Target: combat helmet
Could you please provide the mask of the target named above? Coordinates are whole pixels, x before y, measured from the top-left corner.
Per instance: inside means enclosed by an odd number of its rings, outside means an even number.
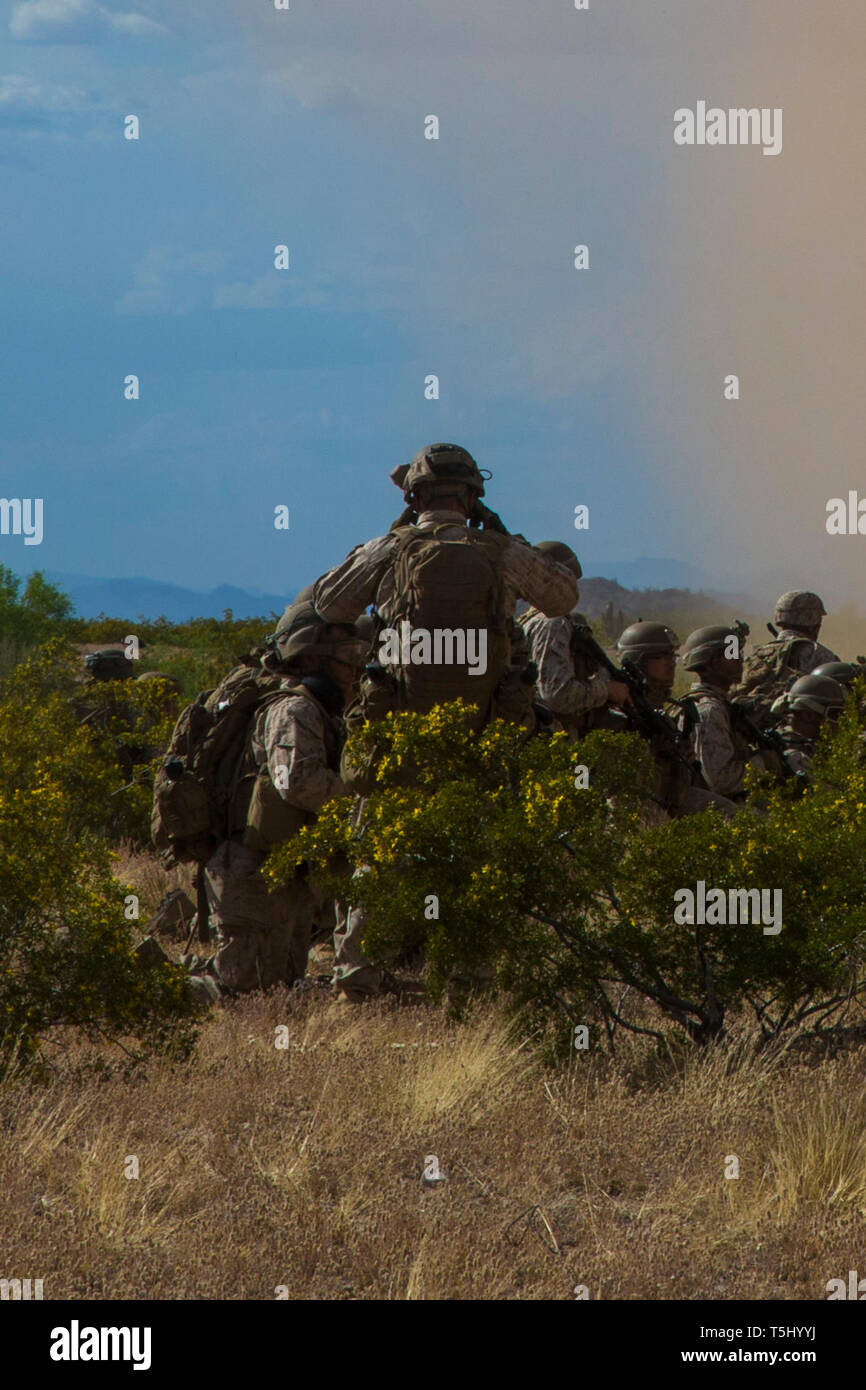
[[[87,654],[84,659],[84,665],[89,675],[95,680],[102,681],[123,680],[131,678],[134,673],[132,660],[127,658],[124,648],[106,648]]]
[[[820,676],[813,673],[797,679],[782,698],[787,709],[793,712],[800,710],[809,710],[826,717],[832,712],[839,712],[844,708],[846,701],[846,691],[839,682],[827,676]]]
[[[714,625],[695,630],[687,638],[684,644],[681,659],[683,667],[690,671],[698,670],[715,657],[724,656],[727,642],[732,637],[736,637],[742,642],[742,627]]]
[[[851,688],[856,679],[866,675],[866,666],[857,662],[830,661],[817,667],[811,672],[811,676],[829,677],[847,689]]]
[[[437,443],[426,447],[413,457],[410,463],[397,466],[390,474],[391,480],[403,490],[404,500],[409,504],[414,489],[420,484],[432,485],[438,491],[451,491],[454,484],[463,485],[471,489],[480,497],[484,495],[484,480],[490,477],[489,472],[482,473],[471,454],[460,446],[449,443]]]
[[[582,578],[583,572],[577,556],[569,546],[559,541],[543,541],[536,544],[533,548],[543,554],[548,558],[560,563],[568,569],[578,580]]]
[[[777,601],[775,611],[775,621],[777,625],[800,627],[820,626],[821,619],[827,614],[822,601],[816,593],[809,591],[787,591],[781,595]]]
[[[268,656],[263,659],[268,666],[290,665],[303,654],[319,655],[325,658],[338,657],[348,660],[356,660],[359,666],[363,664],[367,646],[355,635],[354,624],[329,624],[320,616],[311,602],[307,600],[288,605],[273,635],[267,639]]]
[[[636,662],[645,657],[675,653],[680,644],[680,640],[674,630],[659,622],[651,621],[639,621],[628,626],[621,634],[616,645],[618,650],[626,657]]]

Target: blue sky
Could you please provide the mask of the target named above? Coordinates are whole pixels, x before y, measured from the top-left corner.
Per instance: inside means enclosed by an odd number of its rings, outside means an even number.
[[[764,452],[768,393],[750,424],[746,406],[733,429],[721,401],[721,377],[740,352],[767,356],[755,294],[775,316],[790,290],[789,279],[725,292],[732,227],[760,236],[768,198],[798,197],[782,161],[741,149],[712,173],[672,146],[672,110],[720,84],[733,100],[773,106],[797,93],[804,5],[734,1],[722,18],[713,5],[594,2],[587,14],[556,4],[370,2],[294,0],[286,13],[257,0],[29,1],[0,5],[0,250],[4,318],[0,438],[3,495],[44,497],[45,541],[37,548],[0,536],[0,563],[98,575],[146,575],[203,590],[223,582],[270,592],[292,591],[389,524],[402,502],[387,473],[428,441],[455,438],[493,472],[487,501],[528,538],[576,541],[586,572],[625,557],[670,555],[700,566],[731,589],[783,573],[788,547],[773,540],[773,447]],[[741,92],[743,44],[758,75],[763,51],[776,54],[763,78]],[[817,526],[809,566],[829,582],[832,559]],[[744,488],[755,525],[739,534],[736,489]],[[570,522],[577,502],[590,504],[590,532],[576,535]],[[290,532],[273,531],[273,506],[290,506]],[[140,115],[141,140],[122,139],[123,116]],[[572,269],[575,243],[590,245],[590,271]],[[141,400],[123,400],[126,373],[140,375]],[[272,268],[276,243],[290,246],[290,271]],[[440,141],[422,138],[427,113],[440,116]],[[424,400],[426,374],[440,376],[440,400]],[[785,365],[795,383],[801,366],[794,354]],[[829,483],[809,502],[814,519]],[[747,241],[735,265],[752,263]]]

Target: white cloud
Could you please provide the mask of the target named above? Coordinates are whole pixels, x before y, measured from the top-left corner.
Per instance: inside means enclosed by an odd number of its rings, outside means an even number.
[[[26,42],[62,43],[83,43],[94,42],[112,33],[118,33],[144,37],[161,35],[167,32],[164,26],[136,12],[117,13],[93,0],[22,0],[13,11],[9,26],[11,37]]]
[[[151,248],[133,268],[133,286],[115,303],[115,312],[122,314],[164,314],[181,315],[200,309],[267,309],[279,307],[320,307],[332,301],[333,293],[328,276],[315,272],[307,276],[270,270],[248,280],[227,278],[227,254],[221,251],[188,251],[165,246]]]
[[[51,135],[59,133],[66,137],[73,127],[80,128],[81,117],[100,111],[101,103],[97,98],[82,89],[38,81],[31,77],[18,74],[0,75],[0,129]]]
[[[94,103],[82,89],[49,85],[39,82],[28,76],[17,74],[0,75],[0,111],[21,113],[32,112],[71,111],[91,107]]]
[[[239,281],[217,285],[214,290],[212,304],[214,309],[231,308],[246,308],[253,309],[283,307],[307,308],[320,307],[333,303],[335,298],[334,289],[329,276],[315,273],[309,276],[295,275],[293,271],[283,272],[271,270],[249,281]]]
[[[209,300],[208,281],[221,273],[226,257],[223,252],[183,252],[167,247],[151,248],[133,270],[133,287],[124,294],[115,306],[117,313],[125,314],[171,313],[177,316],[208,305]]]
[[[274,271],[260,276],[249,282],[237,282],[215,286],[212,303],[214,308],[268,308],[277,307],[282,301],[283,286],[278,273]]]

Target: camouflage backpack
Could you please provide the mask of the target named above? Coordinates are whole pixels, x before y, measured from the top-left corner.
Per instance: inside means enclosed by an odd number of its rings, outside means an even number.
[[[154,844],[169,868],[179,863],[205,863],[218,842],[244,827],[248,805],[256,778],[256,769],[247,755],[253,718],[265,703],[285,693],[281,688],[282,675],[246,663],[234,669],[214,690],[200,692],[195,702],[185,708],[177,719],[165,761],[155,780],[151,827]]]
[[[778,717],[771,712],[773,703],[803,673],[790,664],[793,651],[802,644],[814,648],[814,644],[806,637],[779,636],[757,647],[745,661],[742,681],[729,692],[730,699],[746,706],[755,722],[761,727],[771,727]]]
[[[397,707],[425,713],[438,704],[460,698],[480,709],[472,727],[480,728],[489,720],[494,692],[510,661],[509,615],[505,614],[502,559],[510,538],[498,532],[466,528],[459,539],[445,538],[439,532],[452,530],[449,523],[433,528],[399,527],[393,564],[395,599],[389,610],[388,626],[395,631],[399,642],[404,621],[431,634],[429,661],[386,667],[392,675]],[[476,675],[467,660],[467,629],[486,634],[486,667],[482,673],[480,659],[475,663]],[[432,635],[437,631],[442,634],[437,647]],[[480,644],[475,647],[476,656],[480,656]],[[463,662],[455,659],[462,652]]]

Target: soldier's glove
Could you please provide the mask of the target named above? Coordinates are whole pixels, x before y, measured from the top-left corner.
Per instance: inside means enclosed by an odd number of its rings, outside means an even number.
[[[416,523],[418,514],[414,507],[410,505],[406,507],[402,513],[393,521],[389,528],[389,532]]]
[[[483,504],[480,500],[476,498],[470,518],[471,524],[476,527],[483,526],[484,530],[497,531],[505,536],[510,534],[498,515]]]

